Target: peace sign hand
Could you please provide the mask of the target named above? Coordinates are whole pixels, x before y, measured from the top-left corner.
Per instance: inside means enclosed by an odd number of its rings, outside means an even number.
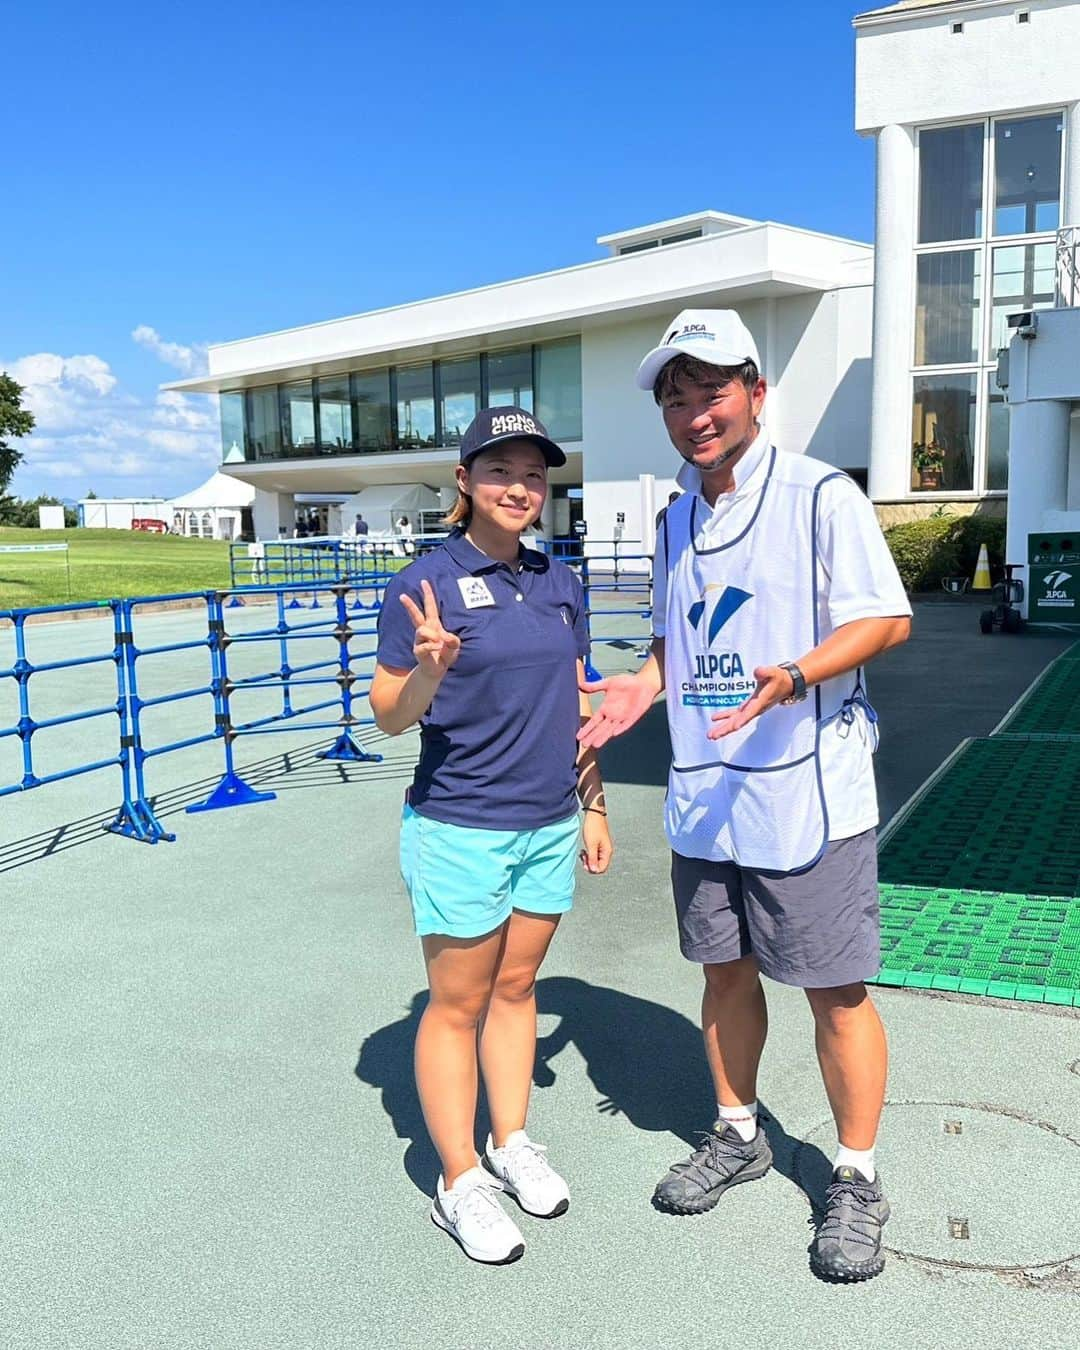
[[[421,580],[421,588],[424,607],[423,612],[410,597],[404,594],[399,597],[415,628],[413,651],[418,665],[425,675],[438,682],[457,661],[461,646],[461,638],[445,629],[440,620],[438,607],[433,589],[427,580]]]

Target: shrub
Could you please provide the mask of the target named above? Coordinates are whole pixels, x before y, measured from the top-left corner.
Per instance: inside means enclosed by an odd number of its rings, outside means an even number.
[[[1005,519],[980,515],[958,516],[936,515],[929,518],[897,525],[885,531],[885,537],[907,591],[939,590],[943,577],[958,575],[973,578],[981,544],[987,544],[992,579],[997,580],[1003,575],[1006,527]]]
[[[958,520],[948,517],[933,517],[895,525],[884,533],[906,591],[939,590],[943,577],[958,574],[959,565]]]
[[[1003,518],[989,517],[975,514],[964,518],[959,523],[959,560],[958,574],[973,577],[981,544],[986,542],[992,577],[995,581],[1004,575],[1006,522]]]

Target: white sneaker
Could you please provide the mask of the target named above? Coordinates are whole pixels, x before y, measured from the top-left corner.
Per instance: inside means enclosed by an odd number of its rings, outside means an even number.
[[[503,1147],[495,1149],[490,1134],[487,1140],[483,1162],[490,1172],[500,1180],[503,1188],[517,1200],[522,1209],[537,1217],[552,1218],[563,1214],[569,1209],[569,1191],[566,1183],[551,1167],[544,1156],[546,1148],[531,1141],[523,1129],[511,1133]]]
[[[524,1241],[515,1223],[503,1210],[495,1193],[504,1188],[498,1180],[477,1166],[461,1175],[450,1190],[445,1190],[443,1176],[438,1177],[436,1198],[432,1201],[431,1217],[434,1223],[452,1236],[472,1260],[491,1264],[506,1264],[517,1260],[524,1254]]]

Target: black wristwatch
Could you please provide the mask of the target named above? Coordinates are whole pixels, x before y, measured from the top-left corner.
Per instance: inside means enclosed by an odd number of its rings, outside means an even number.
[[[782,706],[790,706],[804,701],[807,696],[807,687],[804,675],[798,666],[791,662],[781,662],[778,668],[787,672],[792,679],[793,687],[792,694],[780,701]]]

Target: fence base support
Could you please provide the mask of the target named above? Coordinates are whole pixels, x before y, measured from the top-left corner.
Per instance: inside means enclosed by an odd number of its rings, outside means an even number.
[[[107,830],[138,841],[154,844],[160,841],[173,842],[176,836],[165,829],[158,820],[148,803],[126,800],[119,810],[114,820],[106,826]]]
[[[372,762],[382,762],[383,756],[365,751],[347,730],[339,735],[333,746],[324,751],[317,752],[316,758],[334,761]]]
[[[277,799],[274,792],[258,792],[233,772],[227,772],[205,801],[190,805],[185,808],[186,813],[195,813],[251,804]]]
[[[594,667],[590,659],[586,658],[584,666],[586,678],[590,683],[598,681],[602,678],[601,674]]]

